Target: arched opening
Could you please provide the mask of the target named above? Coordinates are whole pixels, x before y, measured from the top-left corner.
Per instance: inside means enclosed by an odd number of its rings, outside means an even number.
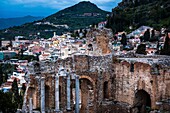
[[[36,109],[37,105],[36,104],[37,99],[36,96],[36,92],[35,88],[31,87],[30,86],[28,90],[29,98],[32,98],[32,101],[33,109]]]
[[[45,106],[48,111],[49,106],[50,102],[49,104],[50,96],[50,87],[46,85],[45,88]]]
[[[150,112],[151,104],[151,99],[149,94],[144,90],[138,90],[136,94],[135,93],[135,97],[134,108],[136,109],[136,113],[149,113]]]
[[[80,94],[81,98],[80,96],[81,102],[81,110],[80,108],[81,111],[79,112],[85,113],[86,112],[90,112],[91,111],[93,107],[92,107],[94,104],[94,93],[93,84],[89,79],[85,78],[80,78]]]
[[[108,99],[109,98],[108,94],[109,96],[108,87],[108,81],[106,81],[104,82],[103,91],[103,95],[104,99]]]

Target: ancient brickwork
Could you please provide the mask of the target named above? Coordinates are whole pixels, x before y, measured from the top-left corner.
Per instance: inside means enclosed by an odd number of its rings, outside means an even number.
[[[154,109],[158,108],[160,107],[156,105],[156,102],[160,101],[162,98],[166,99],[168,98],[167,94],[169,95],[167,92],[166,94],[167,90],[166,87],[168,87],[169,80],[169,73],[163,69],[160,68],[159,70],[160,74],[151,74],[151,69],[152,67],[148,64],[137,62],[134,63],[134,71],[130,73],[131,63],[124,61],[120,62],[122,63],[116,63],[115,69],[116,81],[116,101],[124,102],[130,104],[133,108],[133,106],[135,103],[135,93],[136,95],[137,91],[142,90],[146,91],[150,96],[151,100],[151,108]],[[166,80],[164,79],[167,78]]]
[[[110,49],[111,44],[109,43],[113,36],[113,35],[110,29],[106,29],[107,28],[103,29],[94,29],[90,30],[87,34],[87,45],[91,44],[93,49],[93,55],[103,55],[111,53],[111,47]]]
[[[50,111],[54,110],[55,104],[55,77],[59,70],[61,66],[71,75],[71,105],[72,113],[74,110],[74,100],[75,80],[73,76],[73,72],[74,73],[79,76],[80,82],[81,110],[80,108],[81,113],[89,112],[92,113],[101,113],[107,111],[111,112],[118,108],[117,112],[120,113],[121,106],[128,112],[133,112],[137,104],[139,104],[140,96],[142,93],[146,96],[141,98],[144,98],[144,100],[151,99],[143,102],[145,106],[145,104],[153,109],[159,108],[161,106],[156,105],[156,102],[160,101],[163,99],[169,99],[170,95],[170,89],[169,91],[170,81],[170,76],[169,67],[160,63],[156,65],[151,64],[144,61],[142,62],[136,58],[137,59],[116,58],[110,54],[111,55],[99,56],[76,55],[72,57],[62,60],[61,58],[55,62],[36,62],[32,63],[32,68],[30,65],[30,70],[32,70],[30,73],[30,82],[27,99],[31,97],[33,98],[33,108],[40,108],[40,78],[45,76],[45,96],[46,100],[45,102],[46,110]],[[59,78],[60,92],[60,110],[66,112],[67,95],[66,88],[67,81],[66,76],[62,76]]]

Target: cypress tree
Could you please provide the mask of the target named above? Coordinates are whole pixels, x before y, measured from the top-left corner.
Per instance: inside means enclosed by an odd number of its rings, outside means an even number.
[[[136,53],[138,54],[142,54],[146,55],[146,45],[144,44],[140,44],[137,48]]]
[[[166,35],[166,36],[163,49],[161,50],[161,54],[164,55],[170,55],[170,40],[167,32]]]
[[[149,41],[150,37],[150,33],[149,29],[147,29],[144,34],[144,41]]]
[[[2,45],[2,40],[0,36],[0,48]]]
[[[2,68],[2,64],[0,64],[0,87],[3,82],[3,73]]]
[[[18,86],[17,79],[15,78],[12,84],[12,90],[11,88],[13,95],[14,93],[14,101],[17,102],[18,102],[19,93],[18,90]]]
[[[155,34],[155,30],[153,29],[151,32],[151,38],[154,38]]]
[[[125,33],[123,33],[122,36],[121,43],[123,46],[124,48],[127,44],[127,39]]]
[[[2,91],[0,91],[0,112],[5,113],[16,113],[17,108],[17,104],[15,101],[14,103],[12,99],[13,97],[11,92],[7,92],[5,93]]]

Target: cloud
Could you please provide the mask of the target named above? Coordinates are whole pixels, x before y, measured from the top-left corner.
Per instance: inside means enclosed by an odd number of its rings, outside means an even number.
[[[81,1],[89,1],[98,5],[99,6],[106,8],[104,9],[108,8],[107,5],[110,4],[116,4],[122,0],[6,0],[6,2],[14,5],[21,5],[25,7],[38,7],[36,6],[46,7],[54,9],[61,9],[65,8],[69,6],[71,6]]]

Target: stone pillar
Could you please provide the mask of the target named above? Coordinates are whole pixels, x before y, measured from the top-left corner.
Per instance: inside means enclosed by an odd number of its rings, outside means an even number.
[[[59,106],[59,75],[58,73],[55,77],[55,111],[58,112],[60,111]]]
[[[98,73],[97,84],[96,89],[99,89],[95,92],[97,92],[97,98],[96,101],[97,99],[96,108],[96,112],[101,112],[102,108],[103,94],[103,73],[101,68],[99,66],[98,68]]]
[[[71,105],[70,100],[70,75],[71,74],[67,73],[67,110],[70,111],[71,110],[70,103]]]
[[[41,113],[45,113],[45,78],[43,76],[41,79]]]
[[[29,98],[29,113],[30,113],[34,112],[31,110],[33,110],[32,99],[33,98]]]
[[[75,75],[75,82],[76,80],[75,89],[75,96],[76,100],[75,109],[75,113],[79,113],[79,99],[80,101],[79,96],[79,89],[80,91],[79,86],[79,76],[77,75]]]
[[[103,99],[103,71],[99,66],[98,71],[98,76],[97,89],[101,89],[99,90],[98,91],[98,97],[99,105],[100,105]]]

